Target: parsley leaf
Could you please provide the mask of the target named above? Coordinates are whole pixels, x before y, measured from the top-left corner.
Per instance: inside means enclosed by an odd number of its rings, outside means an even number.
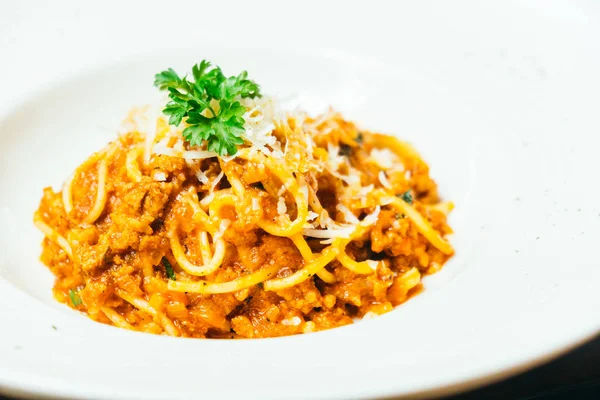
[[[69,292],[69,297],[73,306],[77,307],[78,306],[83,303],[82,302],[81,298],[78,293],[72,289],[70,289]]]
[[[397,196],[399,197],[404,201],[409,204],[413,204],[413,202],[414,200],[410,190]]]
[[[155,80],[154,85],[158,87],[162,90],[169,87],[172,87],[173,83],[181,80],[177,74],[173,69],[169,68],[169,69],[160,73],[155,75]]]
[[[164,265],[167,277],[171,280],[176,280],[176,277],[173,269],[170,263],[166,257],[163,257],[162,260],[163,265]]]
[[[168,91],[170,100],[162,112],[169,117],[169,125],[179,126],[184,121],[187,126],[183,131],[183,138],[193,146],[201,146],[205,141],[208,149],[222,156],[235,154],[239,145],[244,144],[241,135],[245,132],[243,115],[246,111],[245,107],[240,104],[239,99],[260,97],[260,87],[256,82],[249,80],[246,70],[237,75],[226,78],[221,69],[205,60],[192,67],[192,74],[193,80],[188,80],[187,76],[180,77],[174,70],[170,68],[155,75],[154,85],[160,89]]]

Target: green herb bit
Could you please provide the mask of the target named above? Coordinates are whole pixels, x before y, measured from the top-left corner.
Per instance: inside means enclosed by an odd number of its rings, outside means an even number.
[[[75,291],[72,289],[70,289],[69,292],[69,297],[71,301],[72,305],[76,307],[82,304],[82,301],[80,296],[77,291]]]
[[[169,279],[175,281],[176,279],[176,277],[173,269],[172,266],[166,257],[162,257],[162,262],[165,268],[166,274],[168,278]]]
[[[403,214],[397,213],[396,215],[395,213],[395,218],[398,219],[403,219],[407,217]]]
[[[352,147],[348,146],[350,145],[342,144],[340,147],[339,154],[343,156],[349,157],[351,155],[352,151]]]
[[[399,197],[404,201],[409,204],[413,204],[414,199],[410,190],[409,190],[404,193],[398,196]]]
[[[179,126],[184,119],[187,126],[183,131],[184,138],[191,146],[200,146],[203,142],[207,142],[207,149],[221,155],[234,155],[237,151],[237,146],[243,144],[241,134],[245,132],[243,116],[246,110],[237,99],[261,97],[260,86],[252,80],[247,79],[248,75],[245,70],[238,75],[226,78],[219,66],[212,66],[210,62],[204,60],[192,67],[193,80],[188,80],[187,75],[182,78],[171,68],[155,75],[154,85],[160,89],[168,91],[171,100],[162,112],[169,117],[169,125]]]

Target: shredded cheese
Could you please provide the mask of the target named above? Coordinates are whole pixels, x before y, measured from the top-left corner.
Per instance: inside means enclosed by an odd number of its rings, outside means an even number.
[[[208,177],[206,175],[203,171],[199,169],[196,173],[196,176],[199,182],[200,182],[203,184],[207,184],[209,181]]]
[[[371,259],[367,260],[366,261],[367,265],[372,269],[375,271],[376,271],[379,264],[379,262],[374,260],[369,260]]]
[[[224,176],[224,172],[222,170],[219,174],[211,184],[210,187],[210,192],[213,192],[215,188],[219,183],[223,177]]]
[[[339,147],[332,144],[328,142],[328,161],[327,159],[328,166],[331,171],[337,171],[341,165],[345,163],[346,159],[345,157],[339,154]]]
[[[346,222],[357,225],[360,222],[356,216],[345,206],[342,204],[338,204],[336,208],[344,215]]]
[[[381,170],[378,175],[379,180],[383,187],[387,189],[392,189],[392,186],[386,175],[385,171]]]
[[[272,133],[275,129],[276,123],[280,123],[282,118],[281,113],[272,98],[264,97],[265,98],[247,99],[243,99],[242,104],[247,108],[247,112],[243,115],[245,132],[242,134],[242,138],[254,149],[259,151],[268,156],[272,156],[276,158],[282,158],[284,154],[281,150],[280,144]]]
[[[308,212],[307,221],[312,221],[319,217],[319,214],[316,213],[312,211],[310,211]]]
[[[369,320],[377,317],[378,315],[377,313],[370,311],[364,314],[366,315],[363,316],[363,320]]]
[[[197,160],[210,158],[217,157],[218,154],[210,151],[198,150],[184,150],[183,142],[179,140],[172,146],[174,147],[169,147],[168,144],[171,138],[165,138],[160,141],[154,145],[154,154],[163,155],[180,158],[183,158],[187,160]]]
[[[375,211],[372,213],[368,215],[361,221],[360,225],[364,227],[367,227],[375,223],[378,219],[379,214],[381,209],[380,210],[380,206],[376,206]]]
[[[156,171],[153,175],[153,180],[163,182],[167,180],[167,176],[164,172],[160,171]]]
[[[360,183],[360,179],[358,176],[354,175],[343,175],[337,172],[338,171],[329,170],[330,173],[335,177],[343,181],[349,185],[354,185]]]
[[[390,150],[386,148],[381,149],[373,148],[370,154],[371,160],[381,168],[386,170],[394,168],[397,169],[404,169],[402,164],[396,155]]]
[[[279,197],[277,205],[277,211],[280,216],[282,216],[286,215],[287,210],[287,206],[286,205],[285,200],[283,197]]]
[[[210,193],[210,194],[205,197],[200,201],[200,205],[203,207],[207,207],[213,201],[215,196],[213,192]]]
[[[351,225],[346,227],[337,229],[317,229],[307,228],[303,229],[304,236],[327,239],[334,238],[348,238],[355,230],[355,225]]]
[[[288,319],[284,319],[281,321],[282,325],[289,326],[296,326],[300,325],[302,321],[299,317],[295,316],[293,317]]]

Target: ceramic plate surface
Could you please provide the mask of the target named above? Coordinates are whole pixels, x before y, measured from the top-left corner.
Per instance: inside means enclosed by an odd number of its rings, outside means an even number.
[[[197,16],[217,5],[179,4],[180,15],[169,15],[164,3],[144,2],[143,6],[29,2],[2,5],[0,39],[6,62],[1,66],[0,131],[0,391],[13,394],[69,398],[163,399],[168,398],[365,398],[445,395],[515,374],[566,351],[600,332],[600,263],[596,252],[600,236],[599,137],[600,49],[596,41],[599,11],[593,3],[507,2],[486,7],[475,1],[432,5],[403,2],[378,5],[301,3],[281,5],[233,3],[228,20]],[[130,106],[156,102],[160,97],[152,86],[154,73],[167,67],[183,70],[206,57],[230,72],[247,69],[269,95],[293,96],[299,104],[315,113],[331,105],[364,128],[394,134],[413,143],[429,164],[442,196],[457,203],[450,220],[456,254],[439,274],[426,278],[424,292],[387,315],[333,330],[277,339],[227,341],[182,339],[131,332],[95,323],[51,298],[52,275],[38,260],[41,238],[31,220],[45,186],[58,188],[75,167],[116,135],[116,128]]]

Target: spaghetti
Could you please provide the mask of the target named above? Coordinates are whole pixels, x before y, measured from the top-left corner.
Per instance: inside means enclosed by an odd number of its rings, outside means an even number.
[[[387,312],[420,290],[422,276],[438,271],[455,251],[445,237],[452,232],[445,221],[454,204],[439,199],[435,182],[429,177],[429,168],[413,147],[391,136],[362,131],[333,111],[313,119],[302,112],[283,112],[272,99],[246,99],[245,142],[234,156],[219,156],[203,146],[190,146],[182,137],[182,129],[170,127],[165,117],[150,113],[151,108],[133,109],[123,125],[129,128],[112,143],[77,168],[59,193],[47,187],[33,221],[45,236],[41,259],[57,277],[54,289],[55,297],[100,322],[127,329],[178,336],[205,338],[238,337],[270,337],[317,331],[351,323],[355,319]]]

